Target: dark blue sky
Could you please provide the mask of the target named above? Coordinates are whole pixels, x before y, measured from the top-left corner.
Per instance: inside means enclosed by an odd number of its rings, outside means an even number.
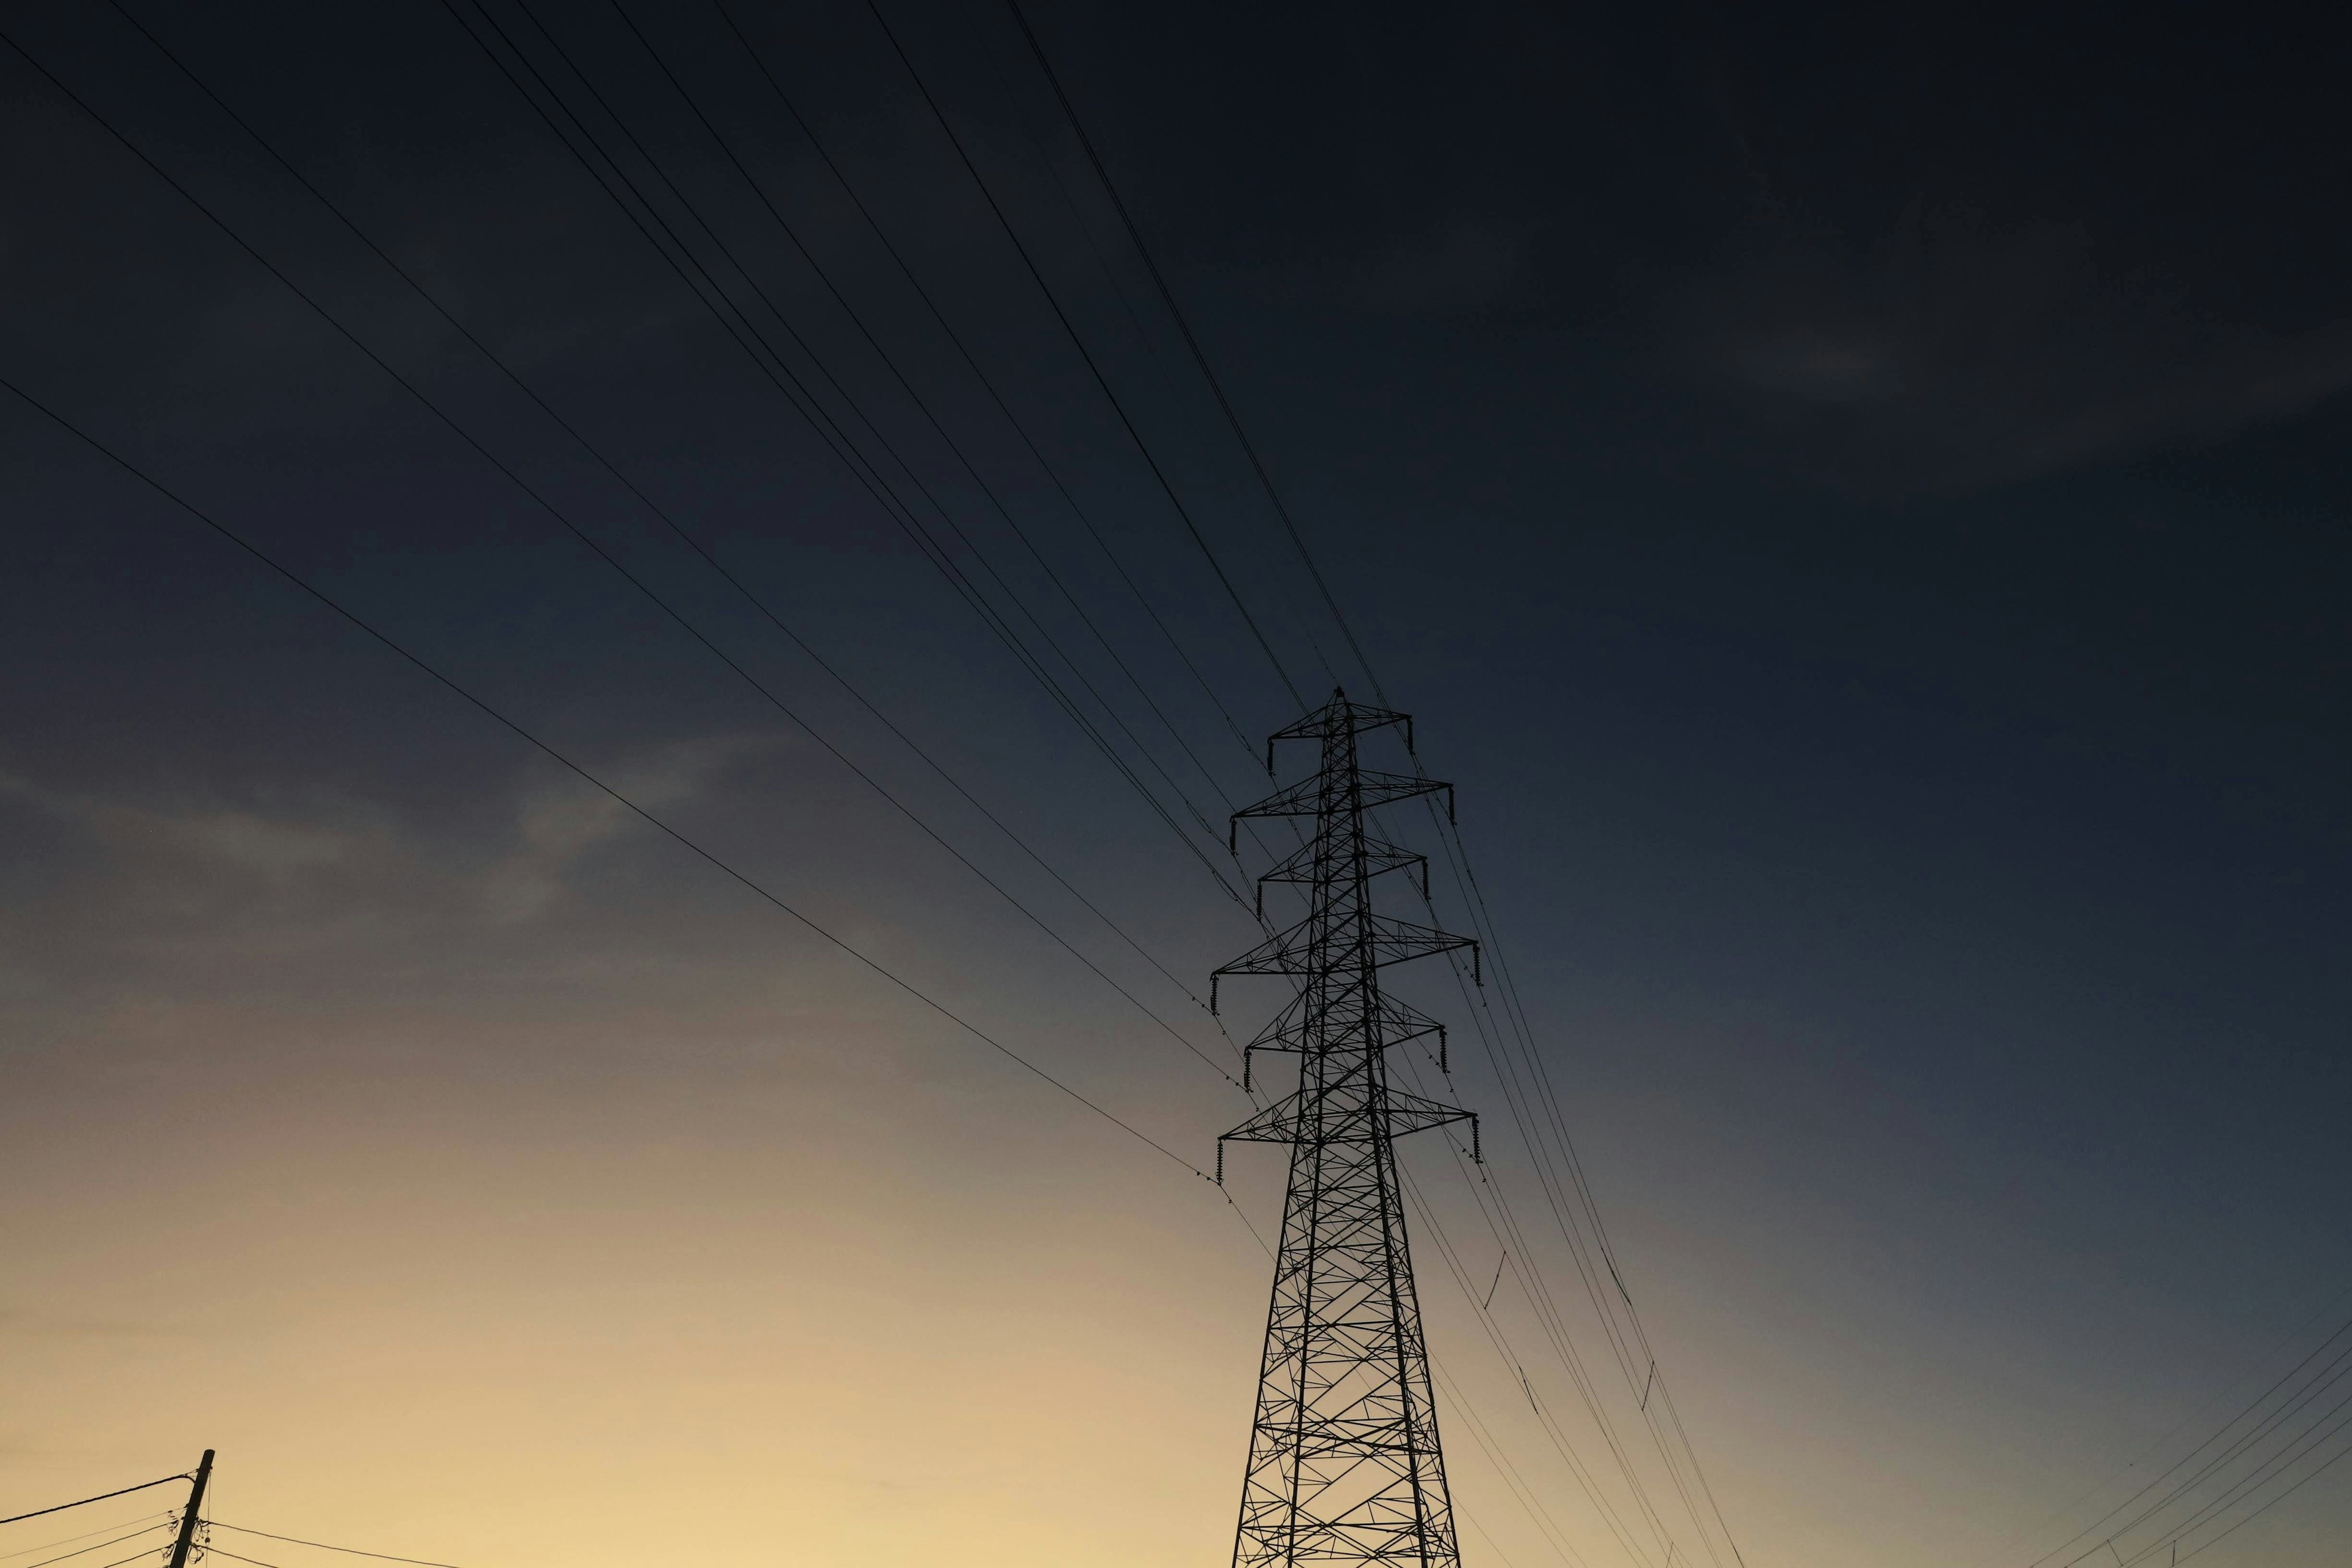
[[[1420,752],[1462,789],[1463,822],[1546,1061],[1747,1562],[2022,1566],[2138,1482],[2063,1513],[2305,1323],[2351,1277],[2346,1009],[2352,223],[2339,48],[2316,13],[2187,8],[1039,7],[1035,22]],[[9,1218],[11,1352],[58,1368],[52,1404],[9,1413],[31,1491],[212,1428],[116,1427],[69,1410],[79,1391],[201,1371],[228,1378],[215,1418],[295,1479],[243,1483],[332,1536],[342,1482],[265,1444],[288,1385],[199,1304],[210,1291],[349,1365],[387,1322],[428,1321],[453,1365],[536,1310],[570,1264],[501,1250],[492,1219],[574,1184],[583,1260],[698,1240],[673,1319],[613,1298],[581,1319],[646,1406],[596,1419],[680,1458],[611,1542],[628,1551],[748,1551],[737,1522],[694,1489],[698,1444],[746,1473],[797,1463],[753,1419],[665,1424],[654,1323],[722,1322],[708,1375],[833,1412],[846,1468],[791,1494],[824,1519],[811,1561],[1029,1560],[1124,1551],[1138,1509],[1168,1563],[1220,1552],[1263,1262],[1181,1179],[795,931],[18,403],[0,410],[0,1000],[11,1160],[32,1194]],[[1166,1143],[1202,1163],[1223,1092],[501,476],[13,52],[0,56],[0,372],[560,747]],[[124,0],[153,32],[682,526],[1192,987],[1251,939],[1190,853],[1149,813],[432,0],[218,9]],[[490,8],[591,124],[610,134],[552,37],[965,531],[951,560],[992,570],[1213,822],[1263,780],[1230,732],[1278,726],[1289,699],[860,5],[737,13],[1118,563],[1061,500],[708,6]],[[1156,1007],[1187,1007],[554,428],[118,16],[104,7],[29,5],[7,33],[607,552]],[[1358,677],[1001,8],[885,8],[1282,662],[1307,694]],[[125,1218],[148,1184],[235,1215],[235,1272],[146,1317],[108,1302],[106,1269],[149,1281],[147,1234]],[[938,1413],[978,1398],[987,1342],[926,1357],[866,1345],[883,1316],[906,1334],[941,1331],[940,1301],[982,1280],[1049,1351],[989,1399],[1012,1402],[1003,1432]],[[474,1415],[466,1373],[424,1379],[446,1463],[554,1442],[560,1360]],[[1037,547],[1032,556],[615,16],[633,16]],[[363,1277],[339,1248],[377,1224],[409,1266],[478,1242],[500,1261],[482,1304],[422,1284],[339,1317],[304,1280]],[[2339,1472],[2215,1550],[2216,1563],[2313,1562],[2342,1538]],[[772,1300],[768,1250],[905,1281],[872,1302],[775,1308],[781,1340],[742,1326]],[[1519,1407],[1449,1284],[1425,1277],[1440,1357],[1498,1423]],[[1087,1483],[1087,1520],[1008,1480],[956,1468],[1035,1440],[1039,1471],[1136,1457]],[[1457,1456],[1457,1489],[1510,1562],[1551,1560],[1488,1460]],[[856,1488],[891,1468],[858,1412],[929,1426],[897,1526]],[[1588,1519],[1539,1426],[1508,1437],[1594,1564],[1615,1544]],[[452,1504],[438,1528],[524,1556],[496,1496]],[[1100,1370],[1162,1333],[1169,1386],[1133,1387]],[[1465,1191],[1439,1200],[1465,1257],[1496,1258]],[[408,1150],[446,1147],[447,1193],[384,1175]],[[364,1426],[365,1379],[309,1416],[352,1441]],[[574,1506],[563,1483],[491,1465],[533,1508]],[[278,1213],[254,1195],[344,1193],[350,1214]],[[822,1213],[764,1205],[835,1167]],[[128,1165],[77,1163],[131,1126]]]

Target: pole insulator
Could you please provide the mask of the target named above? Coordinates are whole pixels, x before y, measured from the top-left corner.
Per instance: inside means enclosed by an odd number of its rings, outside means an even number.
[[[168,1568],[185,1568],[215,1458],[215,1450],[206,1449],[192,1479],[191,1494],[180,1521]]]

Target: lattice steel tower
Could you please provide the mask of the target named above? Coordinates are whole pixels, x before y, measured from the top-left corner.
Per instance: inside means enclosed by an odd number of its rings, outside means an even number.
[[[1259,881],[1298,885],[1307,892],[1307,916],[1216,973],[1293,976],[1298,992],[1248,1047],[1298,1055],[1299,1088],[1225,1135],[1230,1140],[1290,1143],[1293,1151],[1234,1562],[1237,1568],[1309,1563],[1399,1564],[1454,1568],[1459,1562],[1391,1140],[1472,1114],[1394,1089],[1387,1079],[1386,1049],[1443,1026],[1380,992],[1376,971],[1389,963],[1467,947],[1475,942],[1374,912],[1371,882],[1384,871],[1418,871],[1426,892],[1426,859],[1367,833],[1369,808],[1445,790],[1451,786],[1416,776],[1368,771],[1359,762],[1359,737],[1393,724],[1411,733],[1408,716],[1351,703],[1337,690],[1329,703],[1273,736],[1272,741],[1313,741],[1320,746],[1318,773],[1234,816],[1313,818],[1313,837]]]

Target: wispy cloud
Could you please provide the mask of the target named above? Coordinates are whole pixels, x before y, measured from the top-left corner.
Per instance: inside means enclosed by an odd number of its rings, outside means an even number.
[[[228,800],[152,792],[137,797],[57,788],[18,773],[0,772],[0,809],[13,803],[64,830],[54,841],[78,865],[53,890],[54,906],[36,921],[73,925],[110,942],[225,953],[259,950],[282,953],[361,938],[380,947],[399,935],[466,927],[510,928],[547,916],[562,902],[571,876],[588,856],[641,826],[625,805],[583,783],[523,775],[504,820],[490,833],[408,821],[393,805],[342,795]],[[657,811],[696,797],[730,763],[771,743],[735,735],[681,741],[601,768],[631,798]]]
[[[1349,280],[1349,292],[1358,301],[1378,310],[1401,312],[1471,310],[1500,302],[1526,287],[1529,271],[1529,253],[1525,234],[1518,228],[1469,215],[1459,215],[1437,227],[1397,240],[1358,263]]]
[[[528,795],[520,803],[516,826],[517,845],[478,880],[480,905],[495,922],[512,925],[539,916],[561,896],[567,872],[596,847],[640,822],[635,814],[613,796],[577,780]],[[725,766],[766,744],[742,737],[719,737],[677,743],[612,773],[614,787],[641,805],[655,810],[696,795]]]
[[[1713,268],[1686,278],[1667,298],[1666,326],[1674,363],[1741,405],[1802,468],[1865,489],[1976,487],[2127,454],[2165,441],[2210,438],[2297,412],[2352,384],[2352,321],[2294,334],[2200,314],[2179,293],[2103,268],[2085,228],[2045,222],[2001,228],[1966,210],[1914,210],[1887,232],[1855,243],[1775,218]]]

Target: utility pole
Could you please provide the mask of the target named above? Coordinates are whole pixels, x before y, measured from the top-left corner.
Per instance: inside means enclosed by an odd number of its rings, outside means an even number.
[[[185,1568],[215,1451],[206,1449],[193,1478],[192,1490],[183,1516],[168,1568]]]
[[[1459,1563],[1393,1149],[1395,1136],[1467,1119],[1474,1114],[1391,1088],[1386,1070],[1386,1049],[1444,1026],[1380,992],[1376,971],[1389,963],[1467,948],[1476,960],[1475,941],[1375,913],[1370,883],[1385,871],[1427,872],[1425,858],[1371,837],[1365,824],[1371,807],[1451,789],[1421,776],[1368,771],[1360,764],[1359,737],[1394,725],[1411,734],[1408,716],[1351,703],[1338,690],[1328,704],[1271,737],[1271,741],[1312,741],[1319,747],[1317,773],[1234,816],[1312,818],[1313,837],[1258,880],[1302,887],[1309,900],[1307,916],[1215,973],[1292,976],[1298,992],[1247,1048],[1297,1055],[1299,1088],[1226,1134],[1225,1139],[1291,1144],[1288,1184],[1234,1552],[1234,1568],[1296,1568],[1302,1563],[1457,1568]]]

